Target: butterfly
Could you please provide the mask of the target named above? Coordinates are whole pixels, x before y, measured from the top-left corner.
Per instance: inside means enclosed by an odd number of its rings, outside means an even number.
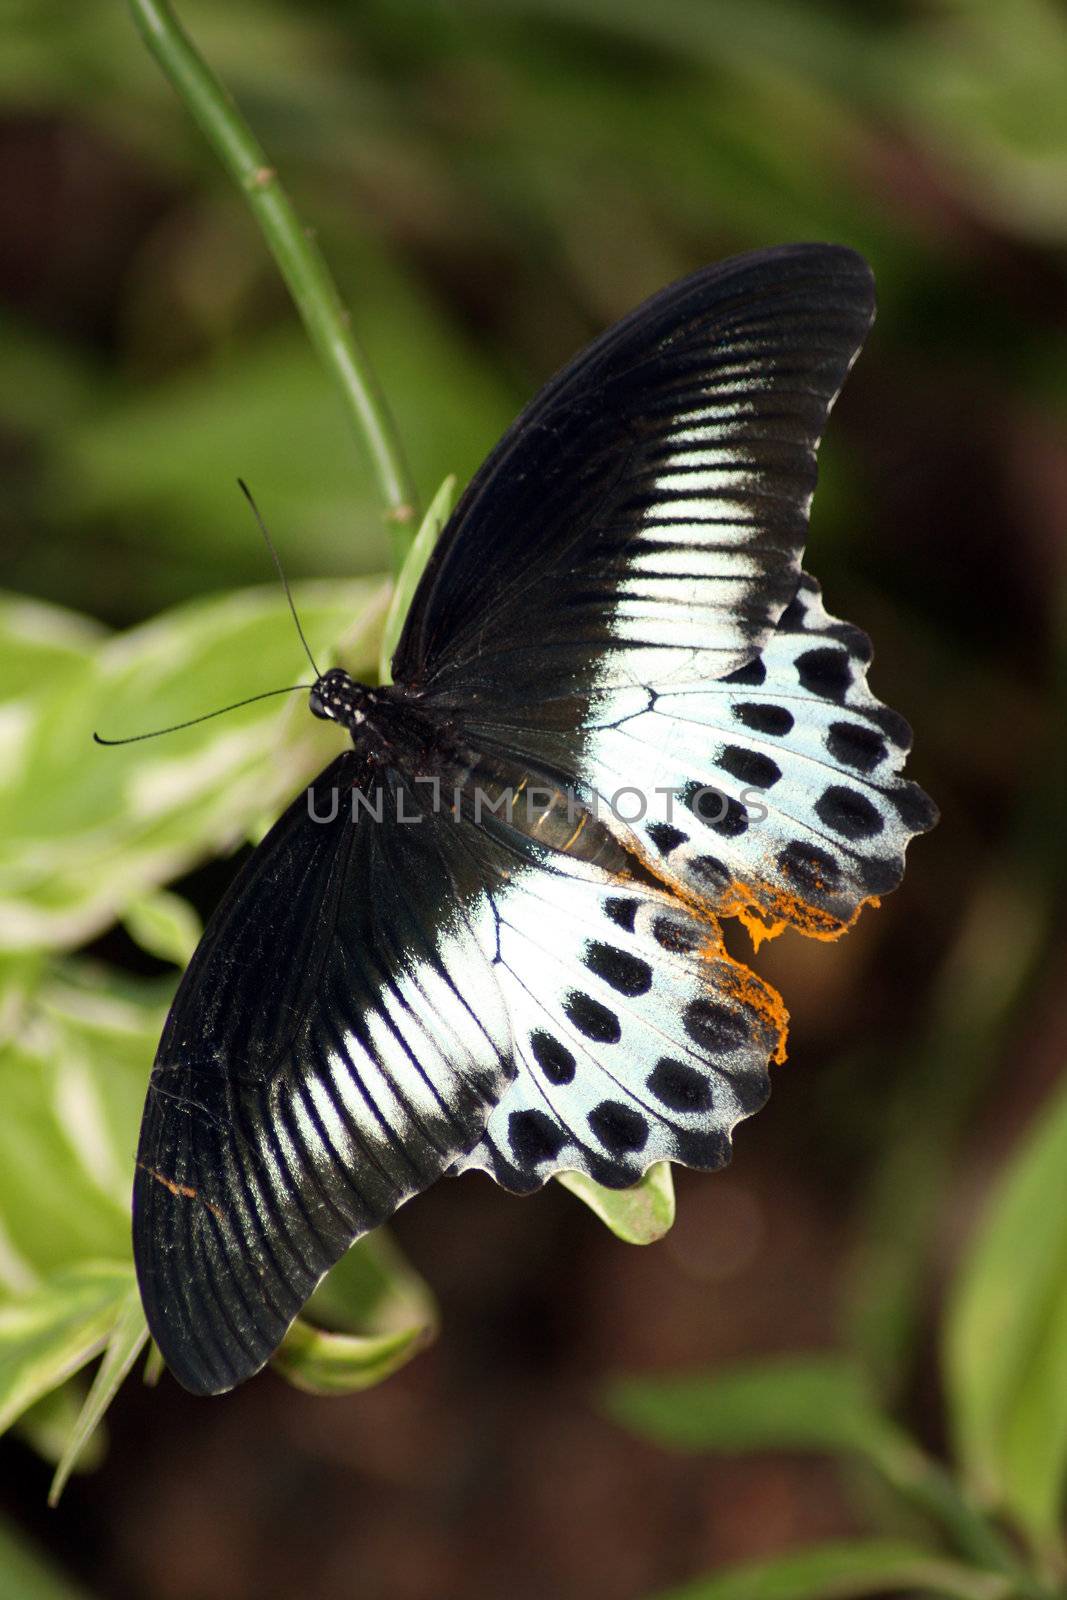
[[[766,1101],[769,1063],[783,1056],[786,1016],[779,996],[726,950],[721,921],[738,916],[757,939],[787,927],[831,939],[900,880],[907,841],[935,823],[935,806],[901,771],[911,731],[866,688],[867,636],[829,614],[801,562],[823,425],[874,317],[873,281],[865,261],[845,247],[811,244],[759,251],[717,264],[666,288],[590,345],[537,396],[476,473],[436,545],[415,593],[385,687],[362,686],[335,668],[316,679],[309,707],[349,736],[345,750],[297,798],[248,859],[211,919],[170,1009],[148,1088],[134,1184],[133,1245],[147,1321],[174,1376],[194,1393],[220,1393],[262,1368],[323,1275],[356,1240],[445,1173],[480,1169],[519,1194],[566,1170],[625,1188],[661,1159],[712,1170],[729,1160],[732,1129]]]

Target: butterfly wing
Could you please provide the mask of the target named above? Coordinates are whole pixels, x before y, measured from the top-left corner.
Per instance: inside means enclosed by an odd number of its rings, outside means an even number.
[[[645,814],[628,826],[613,815],[607,798],[599,814],[662,882],[660,891],[560,860],[511,888],[512,903],[502,910],[498,977],[512,1020],[517,1076],[489,1118],[485,1134],[457,1170],[485,1169],[507,1189],[527,1193],[558,1171],[576,1170],[609,1187],[628,1187],[658,1159],[704,1168],[725,1164],[735,1123],[760,1107],[768,1092],[767,1062],[783,1052],[785,1015],[775,991],[732,961],[722,946],[719,917],[741,915],[757,939],[789,926],[814,937],[836,938],[864,904],[898,885],[909,839],[934,824],[937,811],[922,790],[899,773],[911,739],[905,720],[876,700],[865,683],[870,646],[862,632],[827,615],[815,582],[807,577],[759,658],[724,680],[654,696],[636,692],[628,716],[617,701],[600,727],[588,730],[585,776],[605,796],[648,801]]]
[[[135,1190],[135,1255],[149,1323],[175,1373],[199,1393],[223,1390],[261,1367],[322,1275],[354,1239],[447,1169],[467,1163],[525,1190],[564,1166],[622,1185],[663,1155],[708,1167],[725,1160],[731,1128],[765,1096],[767,1059],[780,1051],[784,1018],[777,996],[726,956],[714,911],[736,911],[790,865],[809,903],[831,883],[818,837],[854,844],[864,804],[815,789],[814,767],[859,771],[899,799],[900,730],[813,668],[802,683],[810,701],[787,735],[745,721],[754,675],[787,650],[760,702],[794,698],[803,649],[794,648],[802,550],[820,431],[874,313],[869,270],[851,251],[808,245],[736,259],[670,288],[590,347],[531,407],[472,482],[425,572],[393,662],[397,688],[470,749],[603,796],[624,768],[631,786],[689,785],[723,746],[723,717],[754,776],[752,736],[781,738],[780,816],[803,831],[804,859],[769,831],[766,848],[730,849],[711,894],[706,843],[656,813],[648,827],[611,824],[639,869],[613,869],[442,815],[404,828],[394,804],[411,786],[398,772],[369,773],[358,753],[342,756],[311,788],[317,817],[342,793],[339,816],[314,822],[302,795],[239,874],[184,978],[163,1037],[146,1105]],[[346,801],[353,789],[386,796],[382,821],[351,820]],[[894,746],[873,765],[872,721]],[[902,834],[923,825],[914,796]],[[851,904],[850,877],[832,915]]]
[[[496,927],[475,866],[450,818],[405,825],[396,818],[420,814],[419,798],[396,773],[373,777],[355,751],[339,757],[291,807],[251,857],[212,919],[179,989],[157,1053],[143,1121],[134,1192],[134,1253],[149,1326],[175,1376],[194,1393],[220,1392],[252,1374],[266,1361],[321,1277],[359,1235],[380,1222],[472,1148],[513,1071],[509,1022],[492,967]],[[380,822],[365,809],[352,821],[353,788],[380,807]]]
[[[399,648],[394,671],[449,714],[479,748],[533,763],[599,804],[616,835],[663,885],[668,909],[646,885],[633,894],[632,924],[606,941],[599,914],[619,899],[618,885],[585,881],[559,866],[521,884],[530,904],[502,917],[499,975],[513,1021],[518,1074],[462,1167],[484,1167],[510,1188],[528,1190],[556,1170],[578,1169],[607,1184],[630,1184],[657,1158],[714,1166],[726,1158],[732,1125],[760,1102],[784,1017],[776,996],[726,960],[715,919],[740,914],[757,936],[790,925],[815,936],[835,937],[863,904],[899,882],[906,843],[937,816],[925,794],[900,775],[911,734],[866,688],[867,638],[824,612],[817,586],[799,570],[820,432],[874,313],[870,271],[851,251],[807,245],[739,258],[668,289],[589,349],[538,398],[473,481],[432,561]],[[588,1037],[568,1007],[577,993],[614,1020]],[[649,975],[648,988],[610,995],[612,969]],[[629,824],[611,811],[622,798],[643,810]],[[706,1012],[722,1026],[687,1026]]]
[[[592,864],[558,858],[491,888],[499,929],[497,975],[511,1018],[518,1074],[489,1118],[485,1134],[456,1170],[483,1169],[512,1192],[530,1192],[560,1170],[582,1171],[597,1182],[616,1189],[634,1184],[653,1162],[668,1160],[710,1170],[728,1162],[734,1126],[763,1105],[769,1092],[768,1062],[784,1054],[786,1015],[777,993],[727,954],[718,923],[647,881],[622,881]]]
[[[720,677],[758,652],[796,590],[816,471],[815,452],[827,415],[874,317],[871,271],[857,254],[837,246],[807,245],[758,252],[706,269],[660,293],[595,342],[550,383],[510,430],[469,485],[427,567],[393,661],[393,678],[429,692],[438,703],[516,711],[526,699],[542,708],[555,700],[559,725],[572,727],[592,690],[639,682]]]

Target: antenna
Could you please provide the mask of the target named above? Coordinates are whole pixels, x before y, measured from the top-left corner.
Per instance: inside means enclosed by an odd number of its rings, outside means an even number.
[[[312,689],[313,685],[299,684],[256,694],[200,716],[149,732],[117,739],[107,739],[94,730],[92,740],[103,746],[114,747],[149,739],[181,730],[247,705],[278,695]],[[298,634],[317,681],[321,674],[307,643],[279,557],[263,518],[245,481],[239,478],[237,482],[251,509],[272,558],[284,591]]]
[[[163,735],[189,727],[247,705],[273,696],[311,689],[312,685],[300,684],[263,692],[238,701],[227,706],[191,719],[153,731],[123,738],[111,739],[103,737],[94,731],[92,736],[95,743],[105,746],[119,746]]]
[[[265,522],[247,485],[243,479],[237,478],[238,485],[249,505],[271,555],[286,596],[295,625],[303,647],[317,679],[321,676],[320,672],[310,650],[297,613],[289,585],[283,570],[279,556],[266,526]]]

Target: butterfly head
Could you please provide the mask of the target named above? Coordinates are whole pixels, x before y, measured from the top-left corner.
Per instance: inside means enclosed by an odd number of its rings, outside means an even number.
[[[354,731],[365,719],[365,707],[368,691],[354,680],[342,668],[333,668],[322,674],[311,688],[309,696],[309,708],[314,715],[325,720],[331,720]]]

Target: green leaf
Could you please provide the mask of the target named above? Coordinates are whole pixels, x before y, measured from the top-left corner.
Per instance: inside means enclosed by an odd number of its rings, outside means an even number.
[[[333,1395],[357,1392],[376,1385],[402,1366],[429,1341],[431,1334],[427,1328],[412,1328],[393,1335],[348,1335],[317,1328],[299,1317],[290,1328],[282,1345],[272,1360],[273,1367],[297,1388],[319,1395]]]
[[[146,743],[104,750],[91,744],[92,729],[118,736],[168,726],[266,689],[307,682],[308,666],[281,597],[266,589],[180,607],[129,633],[106,640],[81,662],[78,672],[26,695],[11,706],[4,745],[5,781],[0,804],[0,943],[17,947],[67,947],[90,938],[134,902],[211,853],[237,844],[255,818],[286,803],[300,784],[337,752],[338,738],[308,714],[302,696],[261,701]],[[372,674],[377,661],[384,587],[378,579],[296,587],[295,596],[312,649],[326,663],[343,635],[349,668]]]
[[[89,1386],[80,1374],[75,1376],[59,1387],[49,1392],[22,1414],[12,1426],[12,1433],[26,1442],[37,1455],[54,1466],[61,1458],[84,1405]],[[88,1440],[78,1460],[76,1472],[89,1471],[96,1467],[103,1458],[107,1445],[102,1427]]]
[[[41,1397],[57,1387],[104,1349],[129,1294],[133,1276],[131,1264],[111,1262],[85,1262],[57,1273],[25,1295],[0,1303],[0,1433]]]
[[[106,630],[92,620],[77,613],[18,596],[0,594],[0,703],[12,702],[29,693],[37,693],[76,674],[106,636]]]
[[[654,1600],[844,1600],[853,1596],[913,1591],[951,1597],[955,1600],[1004,1600],[1015,1591],[1010,1579],[940,1558],[918,1545],[876,1538],[830,1542],[766,1560],[743,1563],[657,1594]]]
[[[650,1244],[662,1238],[672,1227],[675,1219],[675,1199],[670,1162],[661,1162],[651,1166],[637,1185],[625,1190],[610,1189],[599,1185],[582,1173],[566,1172],[557,1175],[557,1181],[581,1200],[623,1241],[634,1244]]]
[[[115,993],[92,968],[72,964],[23,999],[20,1025],[0,1048],[0,1206],[0,1294],[30,1289],[39,1277],[88,1258],[128,1260],[132,1160],[148,1074],[165,1013],[166,998],[155,985],[128,985],[124,994]]]
[[[171,891],[157,890],[129,902],[123,914],[123,923],[128,933],[143,950],[182,969],[188,964],[201,937],[202,927],[197,914],[189,903]]]
[[[155,1388],[166,1370],[165,1363],[161,1352],[157,1344],[151,1339],[148,1348],[142,1374],[142,1380],[146,1387]]]
[[[858,1371],[843,1359],[827,1356],[771,1360],[703,1374],[657,1378],[621,1378],[607,1387],[606,1404],[609,1415],[632,1431],[659,1444],[684,1450],[734,1453],[774,1449],[796,1449],[832,1452],[879,1449],[890,1424],[878,1411]]]
[[[436,1308],[427,1288],[404,1261],[384,1233],[378,1231],[357,1242],[326,1277],[304,1311],[291,1328],[271,1364],[297,1388],[326,1395],[361,1391],[383,1380],[425,1346],[436,1333]]]
[[[946,1320],[944,1362],[956,1448],[967,1478],[983,1501],[1014,1516],[1040,1544],[1052,1544],[1059,1530],[1067,1475],[1067,1180],[1067,1088],[1048,1105],[999,1186],[955,1284]]]
[[[939,1463],[926,1456],[912,1438],[878,1409],[860,1372],[843,1358],[814,1356],[771,1360],[712,1373],[660,1379],[632,1378],[617,1380],[606,1391],[605,1408],[620,1423],[656,1443],[683,1450],[731,1453],[771,1450],[802,1450],[863,1458],[893,1490],[945,1530],[962,1553],[979,1564],[1002,1571],[1017,1570],[1018,1563],[1009,1547],[965,1498]]]
[[[106,1411],[147,1342],[149,1337],[137,1285],[135,1281],[129,1285],[125,1299],[119,1306],[101,1363],[83,1407],[71,1432],[53,1478],[49,1494],[49,1505],[56,1506],[69,1477],[94,1437]]]
[[[88,1600],[88,1592],[70,1581],[52,1565],[43,1552],[39,1552],[5,1519],[0,1519],[0,1593],[23,1600]]]
[[[385,685],[392,681],[391,670],[392,660],[416,589],[439,537],[452,511],[455,496],[456,480],[455,475],[448,475],[441,484],[428,508],[394,585],[382,638],[379,662],[379,681]]]

